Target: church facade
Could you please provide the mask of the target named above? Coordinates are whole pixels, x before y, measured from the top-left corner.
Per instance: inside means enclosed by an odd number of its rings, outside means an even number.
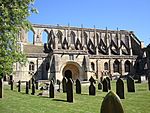
[[[18,62],[14,66],[14,80],[18,81],[19,80],[23,80],[25,81],[31,79],[32,76],[37,80],[51,80],[49,79],[58,80],[62,80],[63,77],[71,78],[75,81],[78,77],[81,80],[88,80],[92,76],[98,79],[101,77],[109,76],[111,77],[120,76],[124,76],[135,71],[134,66],[137,57],[141,54],[142,50],[142,44],[135,35],[133,31],[119,30],[108,30],[107,28],[104,30],[93,28],[85,28],[81,27],[81,28],[66,26],[57,26],[45,25],[33,24],[32,27],[33,36],[29,36],[27,32],[23,30],[21,31],[19,36],[20,38],[20,44],[21,50],[27,57],[28,61],[26,65],[22,67]],[[28,42],[29,37],[34,39],[32,44]],[[43,32],[47,33],[47,37],[42,37]],[[42,38],[46,38],[47,42],[45,43],[42,42]]]

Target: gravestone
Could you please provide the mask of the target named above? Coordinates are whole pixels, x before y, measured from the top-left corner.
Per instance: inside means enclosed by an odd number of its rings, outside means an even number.
[[[148,78],[148,85],[150,91],[150,75]]]
[[[103,77],[100,77],[100,81],[102,84],[103,78]]]
[[[21,90],[21,81],[19,79],[18,84],[18,92],[22,91]]]
[[[127,78],[127,88],[128,92],[135,92],[135,90],[134,79],[130,76],[128,77]]]
[[[124,113],[124,110],[120,99],[114,92],[110,91],[104,98],[104,99],[101,105],[100,112],[101,113]]]
[[[59,87],[57,91],[60,92],[60,87],[61,81],[59,80],[57,80],[57,85],[58,83]]]
[[[33,82],[32,87],[32,93],[30,94],[34,95],[35,93],[35,86]]]
[[[3,80],[4,79],[0,78],[0,98],[3,98]]]
[[[79,79],[77,79],[76,82],[76,92],[77,94],[81,94],[81,84]]]
[[[111,90],[111,81],[109,77],[106,77],[106,79],[108,82],[108,89]]]
[[[66,84],[66,88],[67,96],[67,102],[73,102],[73,82],[71,78],[69,78]]]
[[[119,99],[124,99],[125,98],[124,95],[124,83],[122,79],[120,78],[119,77],[116,83],[116,94],[121,98]]]
[[[38,89],[38,81],[35,82],[36,86],[37,91]]]
[[[67,92],[66,91],[66,82],[67,80],[65,76],[62,81],[62,85],[63,93]]]
[[[90,83],[89,90],[89,95],[96,95],[96,89],[94,85],[94,83],[96,83],[95,79],[91,76],[90,80],[89,78]]]
[[[104,78],[102,82],[103,86],[103,92],[108,92],[108,82],[106,78]]]
[[[29,94],[29,82],[26,82],[26,94]]]
[[[28,83],[29,85],[29,89],[31,89],[31,81],[30,79]]]
[[[49,96],[50,98],[54,98],[54,85],[52,80],[51,79],[49,90]]]
[[[98,84],[98,90],[102,90],[102,83],[100,81]]]
[[[11,89],[12,91],[13,89],[13,80],[10,81]]]

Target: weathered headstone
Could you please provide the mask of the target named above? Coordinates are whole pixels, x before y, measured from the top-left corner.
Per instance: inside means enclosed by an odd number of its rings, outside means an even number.
[[[119,77],[116,83],[116,94],[122,99],[126,98],[124,96],[124,83],[122,79],[120,78]]]
[[[13,90],[13,80],[10,81],[11,90]]]
[[[29,82],[26,82],[26,94],[29,94]]]
[[[30,79],[28,83],[29,85],[29,89],[31,89],[31,81]]]
[[[21,90],[21,81],[19,79],[18,84],[18,92],[22,91]]]
[[[36,86],[37,91],[38,89],[38,81],[35,82]]]
[[[54,98],[54,85],[52,80],[50,83],[49,92],[49,96],[50,98]]]
[[[63,93],[67,92],[66,91],[66,82],[67,80],[65,76],[62,81],[62,85]]]
[[[61,81],[59,80],[57,80],[57,85],[58,83],[59,87],[57,91],[60,92],[60,87]]]
[[[81,84],[79,79],[77,79],[76,82],[76,92],[77,94],[81,94]]]
[[[108,82],[108,89],[111,90],[111,81],[109,77],[106,77],[106,79]]]
[[[100,113],[124,113],[123,107],[120,99],[114,92],[110,91],[104,98],[104,99],[101,105]]]
[[[102,83],[100,81],[98,84],[98,90],[102,90]]]
[[[66,88],[67,96],[67,102],[73,102],[73,82],[71,78],[69,78],[66,84]]]
[[[35,86],[33,82],[32,87],[32,93],[30,94],[34,95],[35,93]]]
[[[148,85],[150,91],[150,75],[148,78]]]
[[[4,79],[0,78],[0,98],[3,98],[3,80]]]
[[[128,92],[135,92],[135,90],[134,79],[130,76],[128,77],[127,78],[127,88]]]
[[[94,83],[96,83],[95,79],[91,76],[90,80],[89,78],[90,83],[89,90],[89,95],[96,95],[96,89],[94,85]]]
[[[103,92],[108,92],[108,83],[107,79],[104,78],[102,82],[103,86]]]

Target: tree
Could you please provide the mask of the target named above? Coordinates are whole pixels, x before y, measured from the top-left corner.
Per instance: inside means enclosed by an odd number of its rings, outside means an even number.
[[[9,75],[12,73],[13,69],[13,63],[18,62],[24,64],[26,61],[25,55],[20,51],[19,41],[19,37],[18,35],[22,28],[27,30],[31,28],[31,24],[30,23],[27,19],[27,17],[31,15],[31,13],[36,12],[36,10],[33,6],[34,0],[0,0],[0,80],[3,76],[4,75]]]

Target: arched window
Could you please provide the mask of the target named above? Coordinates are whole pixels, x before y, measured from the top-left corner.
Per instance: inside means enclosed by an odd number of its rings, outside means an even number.
[[[42,33],[42,42],[43,44],[48,42],[48,34],[49,34],[47,30],[44,30]]]
[[[30,30],[28,32],[28,43],[33,44],[34,40],[34,31]]]
[[[104,70],[108,70],[108,63],[106,61],[104,64]]]
[[[95,65],[92,61],[91,66],[92,71],[96,70],[95,69]]]
[[[119,74],[119,71],[120,67],[119,69],[120,64],[118,60],[115,60],[113,66],[114,72],[118,72]]]
[[[127,60],[125,63],[125,72],[130,72],[130,61]]]
[[[29,65],[29,71],[34,71],[35,67],[33,62],[30,62]]]

